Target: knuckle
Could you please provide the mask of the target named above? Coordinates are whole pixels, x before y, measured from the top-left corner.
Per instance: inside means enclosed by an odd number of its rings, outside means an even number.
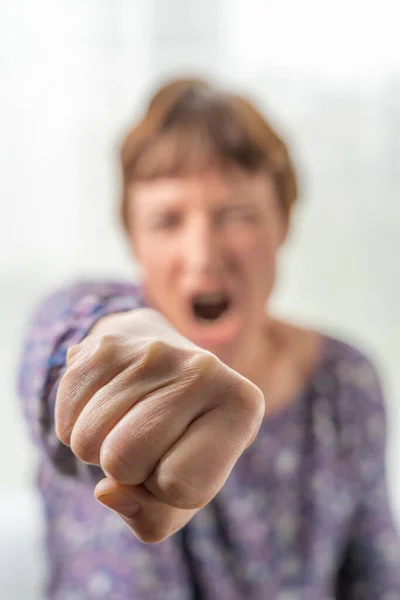
[[[265,402],[264,397],[260,389],[248,380],[242,378],[236,383],[235,391],[231,397],[233,400],[232,404],[238,416],[238,421],[248,433],[248,437],[255,437],[264,416],[265,408]]]
[[[118,360],[121,350],[122,341],[120,336],[116,334],[112,333],[108,333],[100,336],[91,358],[92,361],[102,363],[107,362],[112,362]]]
[[[131,364],[131,375],[136,382],[143,382],[147,383],[158,377],[162,379],[166,377],[170,377],[172,373],[176,372],[179,365],[174,348],[164,341],[157,339],[149,339],[141,342],[139,349],[135,349],[135,355]]]
[[[264,412],[264,396],[259,388],[249,381],[244,381],[242,390],[241,399],[241,404],[244,410],[252,414],[259,415]]]
[[[99,444],[88,432],[86,428],[81,425],[76,425],[72,431],[70,441],[70,447],[74,454],[82,461],[89,464],[99,464],[98,455],[99,457]]]
[[[204,373],[208,374],[210,371],[214,371],[218,366],[220,362],[218,358],[213,354],[204,350],[199,351],[191,352],[191,357],[190,362],[191,366],[199,373]]]
[[[153,523],[149,524],[145,523],[137,523],[133,529],[136,536],[139,540],[145,543],[149,544],[153,544],[161,542],[165,540],[171,533],[171,528],[160,520],[158,523]]]
[[[262,393],[257,386],[237,373],[228,373],[226,379],[221,381],[221,386],[228,390],[230,395],[229,402],[231,404],[238,410],[250,415],[254,413],[258,414],[263,406],[264,402]]]
[[[140,355],[140,364],[143,369],[152,368],[156,361],[158,361],[164,356],[168,349],[168,345],[164,341],[157,339],[149,339],[144,342],[141,348]]]
[[[71,428],[71,424],[69,416],[68,403],[67,401],[68,397],[68,390],[69,380],[66,372],[61,379],[58,389],[55,404],[55,432],[59,440],[65,445],[69,445],[70,441]]]
[[[99,453],[99,463],[105,474],[112,479],[122,484],[135,484],[141,482],[137,482],[132,479],[131,470],[130,466],[125,458],[123,458],[119,452],[115,449],[115,445],[108,442],[107,437],[101,447]]]
[[[150,531],[148,528],[135,528],[134,531],[137,538],[142,542],[149,544],[155,544],[164,541],[165,537],[153,531],[153,527]]]
[[[254,418],[260,421],[264,418],[265,412],[265,400],[264,395],[260,389],[256,386],[254,384],[250,384],[251,388],[249,391],[247,398],[247,401],[249,405],[249,409],[254,416]]]
[[[191,481],[175,471],[170,469],[162,469],[157,478],[157,486],[166,502],[171,506],[182,509],[191,509],[200,508],[204,504],[202,491]]]
[[[189,371],[187,381],[189,385],[194,383],[196,384],[200,383],[205,385],[213,380],[213,377],[220,367],[220,362],[218,358],[210,352],[204,351],[195,351],[190,354],[188,361],[188,369]]]
[[[60,417],[56,417],[55,424],[55,432],[57,437],[64,445],[69,446],[70,444],[70,427],[63,423]]]

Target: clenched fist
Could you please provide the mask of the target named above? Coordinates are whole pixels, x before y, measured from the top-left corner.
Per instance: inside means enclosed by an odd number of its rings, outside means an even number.
[[[60,383],[56,403],[56,432],[61,441],[70,447],[81,461],[101,466],[106,476],[95,488],[95,497],[120,515],[140,539],[149,542],[161,541],[182,527],[197,510],[209,502],[221,488],[238,458],[255,437],[264,413],[264,397],[257,387],[221,362],[216,356],[196,346],[178,334],[160,314],[150,309],[140,309],[134,311],[105,318],[83,342],[68,351],[66,371]]]

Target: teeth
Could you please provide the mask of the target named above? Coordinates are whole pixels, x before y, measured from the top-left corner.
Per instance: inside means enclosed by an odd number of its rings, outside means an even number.
[[[226,295],[221,292],[215,292],[211,293],[204,293],[196,295],[195,301],[198,303],[205,304],[217,304],[226,300]]]

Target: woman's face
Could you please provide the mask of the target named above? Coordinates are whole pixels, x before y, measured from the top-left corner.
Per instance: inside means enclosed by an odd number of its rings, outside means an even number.
[[[155,308],[165,315],[177,330],[196,344],[220,356],[258,331],[265,315],[265,303],[272,290],[275,272],[276,253],[285,236],[285,220],[279,207],[272,180],[266,173],[252,174],[235,168],[225,172],[210,169],[206,172],[190,176],[165,178],[136,184],[131,189],[129,201],[129,219],[132,245],[143,274],[142,282],[146,300]]]

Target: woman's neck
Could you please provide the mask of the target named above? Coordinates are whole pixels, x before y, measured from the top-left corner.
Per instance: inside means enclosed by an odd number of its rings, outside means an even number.
[[[321,351],[322,337],[314,331],[303,329],[281,321],[266,316],[265,321],[249,339],[242,342],[226,364],[254,383],[263,391],[266,401],[266,416],[273,413],[294,401],[308,383],[317,365]]]
[[[246,337],[239,342],[234,348],[230,348],[222,353],[221,359],[230,367],[257,385],[269,370],[268,366],[274,353],[273,346],[274,346],[272,337],[269,333],[269,318],[266,316],[264,321],[257,327],[247,332]]]

